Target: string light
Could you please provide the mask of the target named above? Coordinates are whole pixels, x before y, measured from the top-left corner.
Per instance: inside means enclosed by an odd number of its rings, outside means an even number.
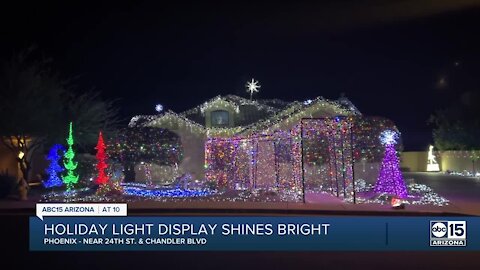
[[[203,104],[181,114],[178,114],[172,111],[168,111],[160,115],[140,115],[132,117],[129,123],[129,127],[158,127],[170,129],[177,129],[182,126],[198,136],[219,137],[228,137],[246,135],[257,133],[271,133],[279,129],[285,129],[296,124],[303,118],[311,118],[315,114],[321,112],[326,116],[331,116],[338,115],[342,116],[353,115],[359,115],[359,112],[346,107],[338,102],[327,100],[319,96],[309,104],[295,101],[289,104],[286,108],[279,110],[260,103],[256,101],[250,101],[232,95],[224,97],[218,96]],[[259,110],[267,111],[271,115],[265,119],[247,125],[223,128],[207,127],[188,118],[190,115],[200,113],[208,108],[213,108],[216,102],[224,103],[230,105],[225,105],[236,109],[239,105],[253,105]]]

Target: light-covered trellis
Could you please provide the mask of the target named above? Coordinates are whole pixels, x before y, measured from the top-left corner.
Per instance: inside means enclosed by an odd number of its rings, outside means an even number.
[[[272,188],[283,189],[297,189],[302,190],[303,197],[308,192],[326,191],[338,196],[346,198],[354,196],[353,147],[353,135],[352,131],[353,117],[334,117],[332,118],[304,118],[290,130],[286,131],[279,130],[269,134],[256,134],[245,137],[219,138],[209,138],[206,143],[205,150],[205,156],[206,176],[208,180],[217,182],[218,186],[233,189],[268,189]]]

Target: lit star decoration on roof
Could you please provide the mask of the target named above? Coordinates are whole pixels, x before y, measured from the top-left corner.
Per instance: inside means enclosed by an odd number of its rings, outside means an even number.
[[[399,137],[397,132],[396,132],[392,130],[385,130],[380,134],[379,138],[383,146],[384,145],[392,145],[396,143]]]
[[[159,112],[163,111],[163,105],[159,104],[158,103],[155,107],[155,109],[158,113]]]
[[[252,77],[251,81],[247,82],[246,86],[247,90],[250,94],[250,101],[252,98],[253,93],[258,92],[261,87],[261,86],[258,81],[255,81]]]

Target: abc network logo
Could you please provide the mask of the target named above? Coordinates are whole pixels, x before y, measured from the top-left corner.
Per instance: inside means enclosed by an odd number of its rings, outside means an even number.
[[[467,232],[466,221],[430,221],[430,246],[466,246],[467,241],[466,240]]]

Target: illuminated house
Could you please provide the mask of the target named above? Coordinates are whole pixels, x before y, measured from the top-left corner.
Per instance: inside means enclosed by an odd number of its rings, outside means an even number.
[[[183,172],[187,172],[199,179],[205,178],[216,181],[220,185],[232,188],[267,187],[283,185],[289,186],[298,185],[306,179],[324,179],[333,177],[332,171],[335,171],[335,178],[353,178],[353,163],[354,149],[360,155],[369,154],[362,150],[375,148],[377,135],[387,127],[396,129],[392,122],[383,118],[364,118],[355,106],[347,98],[342,97],[334,101],[319,97],[313,100],[286,102],[279,100],[250,100],[232,95],[215,97],[193,108],[181,113],[169,111],[156,115],[134,116],[129,123],[130,127],[144,126],[166,128],[180,135],[184,150],[184,159],[179,167]],[[314,172],[318,166],[328,166],[329,170],[321,169],[327,174],[319,175]],[[354,132],[356,137],[369,139],[362,139],[353,146],[352,142]],[[335,187],[338,193],[343,188]],[[350,184],[344,181],[343,186]]]

